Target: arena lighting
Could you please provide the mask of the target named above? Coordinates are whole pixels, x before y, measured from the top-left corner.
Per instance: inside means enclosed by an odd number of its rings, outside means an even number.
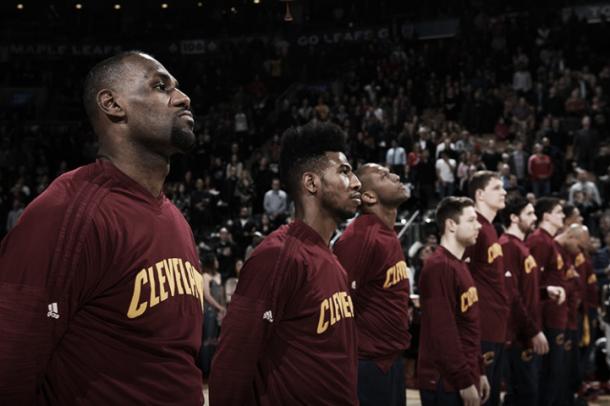
[[[260,4],[260,0],[253,0],[253,3],[256,4]]]
[[[198,2],[197,5],[199,7],[203,7],[203,3],[202,2]]]
[[[78,10],[82,9],[82,4],[78,3],[76,5],[75,3],[75,8]]]
[[[168,8],[168,4],[166,3],[162,3],[161,6],[162,9],[166,9]]]
[[[121,8],[121,4],[117,4],[119,3],[115,4],[114,5],[114,9],[116,10],[120,10]]]
[[[18,10],[22,10],[24,9],[24,5],[20,3],[16,5],[16,7]]]

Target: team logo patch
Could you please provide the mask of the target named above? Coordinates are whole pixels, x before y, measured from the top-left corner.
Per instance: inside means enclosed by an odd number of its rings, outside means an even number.
[[[575,266],[578,267],[584,263],[585,262],[585,258],[583,254],[581,253],[579,253],[576,257],[574,263],[575,261]]]
[[[565,339],[564,334],[562,333],[557,336],[555,340],[556,344],[560,346],[564,345]]]
[[[502,246],[498,243],[493,243],[488,249],[488,262],[489,264],[493,263],[495,259],[501,256],[503,256]]]
[[[532,272],[532,271],[536,266],[537,265],[535,260],[532,255],[530,255],[525,259],[524,264],[524,269],[526,274],[528,274]]]
[[[562,270],[564,266],[564,262],[562,257],[558,252],[557,257],[557,269],[558,271]]]
[[[494,361],[495,356],[495,352],[491,351],[487,352],[486,351],[483,355],[484,364],[487,366],[492,364]]]
[[[527,349],[521,352],[521,360],[525,362],[528,362],[532,360],[533,358],[533,350],[531,349]]]

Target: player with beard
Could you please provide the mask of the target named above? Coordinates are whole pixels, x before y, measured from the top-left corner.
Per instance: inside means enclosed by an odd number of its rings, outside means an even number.
[[[408,191],[397,176],[381,165],[370,163],[359,167],[356,174],[361,182],[362,203],[359,216],[350,224],[334,246],[334,252],[348,273],[351,294],[355,308],[358,337],[358,395],[361,406],[392,405],[405,406],[405,388],[403,352],[408,348],[410,341],[408,313],[409,285],[407,266],[400,242],[394,230],[398,207],[409,198]]]
[[[527,237],[526,243],[540,270],[540,285],[545,286],[557,286],[565,289],[565,265],[559,245],[554,239],[555,234],[563,227],[564,213],[559,199],[548,197],[544,197],[537,200],[535,206],[535,213],[539,223],[538,228]],[[564,369],[565,339],[565,332],[567,325],[567,306],[564,300],[566,292],[563,292],[559,301],[551,297],[541,302],[543,330],[549,344],[549,352],[543,356],[539,384],[539,405],[551,405],[560,402],[563,388],[562,373]]]
[[[348,284],[347,273],[329,248],[330,239],[338,223],[352,217],[360,204],[360,184],[345,156],[345,135],[336,125],[328,123],[310,123],[300,128],[287,130],[283,137],[280,159],[280,175],[295,204],[295,221],[273,232],[256,249],[243,267],[238,285],[222,327],[219,345],[213,362],[210,383],[210,402],[217,405],[357,405],[357,356],[355,314]]]
[[[199,260],[190,228],[181,213],[162,193],[171,155],[188,150],[195,142],[189,98],[179,89],[176,79],[157,61],[147,54],[131,51],[114,56],[101,62],[91,69],[84,83],[84,104],[99,144],[99,160],[62,175],[28,206],[16,227],[6,236],[0,249],[0,388],[0,404],[13,405],[139,404],[156,405],[174,404],[200,406],[203,402],[201,370],[195,365],[201,342],[203,292]]]
[[[505,207],[506,192],[498,174],[490,171],[478,171],[473,175],[468,186],[470,198],[475,202],[478,222],[482,225],[475,245],[467,247],[464,256],[465,260],[476,284],[481,304],[481,347],[485,364],[486,374],[490,382],[491,390],[489,405],[496,406],[499,402],[501,378],[509,305],[505,287],[505,276],[504,258],[495,228],[492,223],[498,211]]]
[[[421,309],[421,325],[418,370],[418,385],[420,389],[421,398],[423,406],[451,405],[477,406],[487,401],[489,394],[489,383],[482,372],[483,368],[481,355],[480,326],[480,305],[476,286],[466,265],[462,260],[466,248],[475,244],[481,227],[472,200],[464,197],[447,197],[440,202],[436,211],[436,219],[441,235],[441,244],[426,261],[422,270],[419,282]]]
[[[499,239],[503,252],[506,269],[510,271],[511,277],[506,279],[511,309],[507,334],[507,341],[511,343],[508,352],[509,367],[508,388],[504,403],[508,405],[537,405],[538,393],[538,379],[540,356],[548,352],[549,346],[546,338],[542,330],[540,304],[540,296],[549,296],[560,300],[563,288],[552,286],[539,287],[539,271],[535,260],[524,242],[525,236],[534,230],[536,222],[534,207],[524,197],[518,196],[508,200],[505,208],[501,213],[506,231]]]

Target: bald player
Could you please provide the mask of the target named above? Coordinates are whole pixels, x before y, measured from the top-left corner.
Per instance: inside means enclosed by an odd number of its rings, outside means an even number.
[[[358,395],[361,406],[392,405],[405,405],[404,362],[401,355],[409,346],[410,340],[408,314],[409,286],[407,267],[401,245],[394,230],[398,207],[408,199],[408,190],[400,181],[399,176],[390,172],[388,168],[373,163],[362,166],[355,172],[362,184],[360,214],[347,228],[335,245],[334,252],[348,273],[350,292],[354,302],[358,340]]]
[[[508,298],[505,287],[505,271],[503,252],[495,229],[492,223],[498,211],[505,207],[506,192],[498,174],[490,171],[479,171],[474,174],[469,183],[469,196],[475,203],[478,222],[482,225],[475,245],[467,247],[463,257],[476,284],[481,306],[481,348],[485,365],[485,372],[491,387],[489,405],[496,406],[499,402],[502,366],[509,308]]]
[[[201,371],[196,365],[201,338],[203,291],[199,260],[190,228],[179,210],[161,192],[169,169],[170,155],[187,151],[195,142],[189,98],[179,89],[177,81],[160,62],[141,52],[126,52],[102,61],[91,69],[84,83],[84,105],[99,143],[99,158],[95,162],[62,175],[28,206],[16,227],[3,240],[0,253],[0,405],[118,405],[131,404],[164,405],[173,404],[199,406],[203,403]]]

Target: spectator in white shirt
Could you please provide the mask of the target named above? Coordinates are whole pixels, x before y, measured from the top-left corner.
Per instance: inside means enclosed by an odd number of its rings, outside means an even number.
[[[601,205],[602,201],[599,191],[595,183],[589,180],[589,176],[588,172],[580,168],[577,168],[577,181],[570,187],[569,192],[569,197],[568,199],[570,204],[574,204],[574,196],[576,192],[582,192],[586,198],[594,202],[598,205]]]
[[[450,159],[447,151],[441,151],[440,158],[436,161],[435,165],[437,177],[437,189],[440,199],[454,194],[455,177],[454,172],[456,168],[456,162],[454,159]]]
[[[392,140],[391,146],[386,153],[386,164],[389,169],[394,173],[398,174],[402,180],[404,177],[404,169],[407,162],[407,158],[405,149],[401,146],[399,146],[396,140]]]

